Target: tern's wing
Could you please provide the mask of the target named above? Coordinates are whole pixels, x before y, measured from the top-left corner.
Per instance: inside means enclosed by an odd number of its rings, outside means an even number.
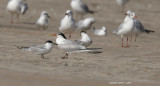
[[[47,49],[39,47],[30,47],[30,51],[31,51],[36,54],[42,54],[48,51],[47,50]]]
[[[145,30],[142,24],[139,20],[135,19],[134,18],[135,27],[140,30],[140,31],[145,32]]]
[[[45,48],[45,44],[42,44],[38,45],[34,45],[30,47],[34,47],[44,49]]]
[[[81,45],[83,45],[83,42],[79,39],[80,40],[75,40],[74,43]]]
[[[79,44],[77,44],[77,43],[70,40],[64,40],[62,44],[58,45],[60,49],[62,49],[68,51],[73,51],[78,50],[87,49],[85,47]]]

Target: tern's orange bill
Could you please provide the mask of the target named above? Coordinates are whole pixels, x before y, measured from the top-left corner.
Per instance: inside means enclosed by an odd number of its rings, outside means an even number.
[[[57,34],[51,34],[51,36],[57,36]]]

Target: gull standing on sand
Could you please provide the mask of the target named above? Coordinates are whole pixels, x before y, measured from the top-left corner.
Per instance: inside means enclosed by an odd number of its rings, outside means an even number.
[[[51,36],[57,36],[56,41],[56,42],[58,45],[59,49],[65,50],[66,51],[66,55],[63,57],[61,58],[64,59],[68,59],[68,55],[72,53],[76,53],[85,52],[91,51],[92,50],[88,50],[86,47],[79,44],[73,41],[67,39],[63,33],[57,33],[59,34],[54,34]]]
[[[134,24],[133,18],[136,18],[136,16],[130,13],[132,12],[128,11],[127,11],[126,15],[125,13],[126,17],[123,23],[119,26],[117,30],[113,31],[113,33],[117,33],[116,34],[121,36],[122,40],[122,48],[123,46],[123,37],[126,36],[127,38],[127,43],[126,47],[130,47],[128,45],[128,38],[131,34],[133,32]]]
[[[151,32],[156,32],[154,31],[145,29],[141,22],[136,18],[133,19],[135,24],[133,25],[135,25],[133,31],[134,36],[135,34],[135,43],[136,41],[137,36],[143,33],[148,33],[149,34]],[[131,11],[132,15],[136,15],[134,14],[136,13],[132,12]],[[131,38],[132,40],[132,36],[131,34]]]
[[[90,29],[91,29],[92,25],[95,23],[95,19],[93,18],[86,18],[86,19],[78,21],[76,24],[77,29],[75,30],[82,31],[86,31]]]
[[[86,4],[81,0],[72,0],[71,3],[71,8],[75,11],[77,15],[76,19],[76,21],[79,14],[81,17],[82,18],[85,14],[89,13],[93,14],[95,12],[91,10],[90,10]]]
[[[87,47],[91,45],[92,44],[92,40],[86,32],[83,31],[80,33],[81,37],[80,39],[75,41],[77,43],[83,46]]]
[[[60,28],[59,26],[59,31],[65,34],[69,34],[69,38],[71,38],[71,35],[74,31],[76,27],[75,24],[75,20],[73,18],[73,14],[71,10],[67,10],[65,16],[61,21]]]
[[[48,40],[48,42],[47,40],[45,44],[37,45],[32,46],[28,47],[17,46],[18,49],[20,49],[32,52],[38,55],[41,55],[41,59],[42,57],[44,60],[44,55],[49,53],[52,49],[53,48],[53,44],[57,45],[58,44],[54,43],[50,40]]]
[[[106,36],[107,34],[106,26],[105,28],[104,25],[101,29],[97,29],[94,27],[93,26],[93,31],[94,35],[101,36]]]
[[[13,17],[15,13],[17,17],[17,22],[16,23],[19,23],[18,19],[20,14],[23,14],[23,16],[26,12],[28,8],[28,6],[26,2],[23,2],[26,0],[11,0],[8,2],[7,9],[10,13],[11,15],[11,23],[15,23],[13,22]]]
[[[48,18],[50,18],[50,17],[46,11],[43,11],[41,14],[39,19],[37,20],[36,25],[39,29],[43,28],[41,29],[46,30],[48,27]]]

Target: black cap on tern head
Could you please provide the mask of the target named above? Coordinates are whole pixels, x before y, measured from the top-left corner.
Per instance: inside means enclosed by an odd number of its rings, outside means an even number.
[[[45,42],[47,43],[54,43],[50,40],[49,40],[47,41]]]
[[[64,37],[66,39],[67,39],[65,35],[61,32],[57,34],[60,35]]]

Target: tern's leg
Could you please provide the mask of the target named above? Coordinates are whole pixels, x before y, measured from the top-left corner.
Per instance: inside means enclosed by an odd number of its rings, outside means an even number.
[[[131,36],[130,43],[132,40],[132,33]]]
[[[135,43],[137,38],[137,33],[135,36]]]
[[[122,39],[122,43],[121,47],[123,47],[123,36]]]
[[[43,54],[42,53],[41,58],[45,59],[44,58]]]
[[[19,14],[17,14],[17,22],[16,22],[18,25],[19,21]]]
[[[11,22],[9,23],[13,24],[13,13],[11,13]]]
[[[63,57],[61,58],[64,59],[68,59],[68,53],[65,53],[67,54]]]
[[[130,47],[128,45],[128,36],[127,38],[127,43],[126,47]]]

